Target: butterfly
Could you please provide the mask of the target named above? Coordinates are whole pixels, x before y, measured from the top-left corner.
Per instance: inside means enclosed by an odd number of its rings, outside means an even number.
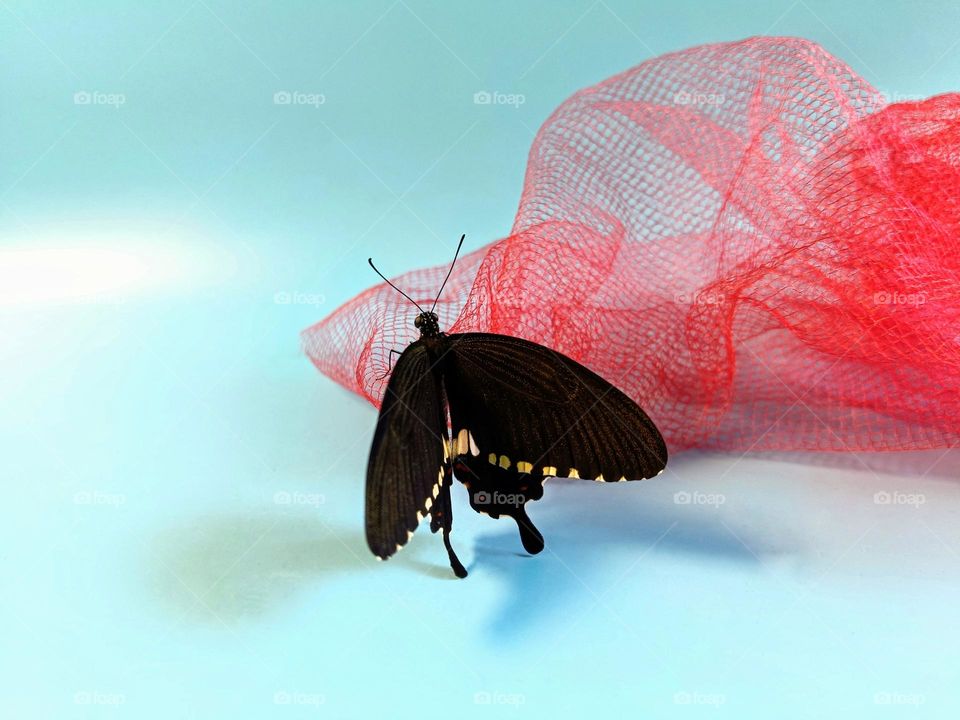
[[[464,241],[462,235],[453,262],[429,312],[392,283],[368,260],[376,273],[420,310],[413,323],[421,336],[403,350],[392,369],[378,417],[368,463],[365,492],[365,532],[369,549],[383,561],[402,549],[428,514],[432,533],[441,532],[451,567],[457,578],[468,574],[451,546],[452,515],[451,492],[454,477],[467,488],[471,509],[494,518],[509,516],[517,523],[522,545],[532,555],[544,549],[544,540],[525,511],[526,502],[542,499],[544,482],[551,477],[580,478],[606,482],[646,479],[661,474],[667,462],[667,449],[659,430],[641,408],[614,385],[577,362],[552,349],[521,338],[484,332],[443,333],[435,309]]]

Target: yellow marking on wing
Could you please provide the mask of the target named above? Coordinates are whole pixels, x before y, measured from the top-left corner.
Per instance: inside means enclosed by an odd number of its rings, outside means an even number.
[[[511,465],[511,461],[509,459],[506,455],[501,455],[499,459],[499,466],[504,469],[509,469]]]
[[[568,471],[567,477],[571,478],[575,478],[579,479],[580,477],[579,473],[576,468],[570,468]]]
[[[557,476],[557,468],[553,466],[544,466],[542,473],[545,476]]]
[[[519,461],[517,464],[517,470],[522,473],[528,473],[532,471],[533,467],[532,463],[524,461]]]

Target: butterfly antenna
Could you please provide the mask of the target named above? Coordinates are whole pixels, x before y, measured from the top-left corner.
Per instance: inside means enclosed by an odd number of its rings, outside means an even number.
[[[424,312],[422,308],[419,304],[383,275],[376,267],[373,263],[372,258],[368,258],[368,262],[372,269],[389,285],[412,303],[422,312]]]
[[[464,240],[465,238],[465,234],[461,236],[453,260],[446,276],[442,284],[430,312],[433,312],[445,286],[451,274]]]

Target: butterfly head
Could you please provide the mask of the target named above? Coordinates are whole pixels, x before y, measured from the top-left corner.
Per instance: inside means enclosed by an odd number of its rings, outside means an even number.
[[[422,337],[430,337],[439,335],[440,331],[439,324],[439,319],[436,313],[429,311],[425,311],[416,316],[414,323],[415,327],[419,329]]]
[[[420,314],[416,316],[414,323],[415,327],[420,330],[421,337],[436,337],[440,335],[439,319],[434,310],[449,279],[466,235],[462,235],[456,249],[453,262],[437,294],[430,311],[426,311],[412,298],[393,283],[377,269],[370,257],[367,264],[391,287],[402,295],[420,310]]]

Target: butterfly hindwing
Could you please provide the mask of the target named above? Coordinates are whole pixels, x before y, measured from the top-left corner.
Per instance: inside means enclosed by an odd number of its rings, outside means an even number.
[[[430,510],[439,493],[448,461],[445,456],[447,425],[442,383],[439,373],[433,368],[429,353],[421,342],[414,342],[405,349],[396,362],[382,402],[368,463],[365,496],[365,521],[367,542],[372,552],[381,559],[392,555],[409,540],[420,521]]]
[[[666,444],[652,421],[635,402],[610,383],[578,363],[546,347],[519,338],[489,333],[448,334],[449,351],[444,361],[444,382],[452,423],[454,444],[462,437],[458,450],[484,462],[541,480],[548,476],[571,477],[609,481],[646,479],[655,476],[667,465]]]
[[[544,538],[533,524],[526,512],[525,506],[527,502],[542,499],[544,478],[501,468],[480,457],[475,457],[467,453],[456,457],[453,468],[456,476],[466,487],[470,504],[475,511],[496,518],[504,516],[512,517],[517,523],[524,548],[531,554],[537,554],[544,549]]]

